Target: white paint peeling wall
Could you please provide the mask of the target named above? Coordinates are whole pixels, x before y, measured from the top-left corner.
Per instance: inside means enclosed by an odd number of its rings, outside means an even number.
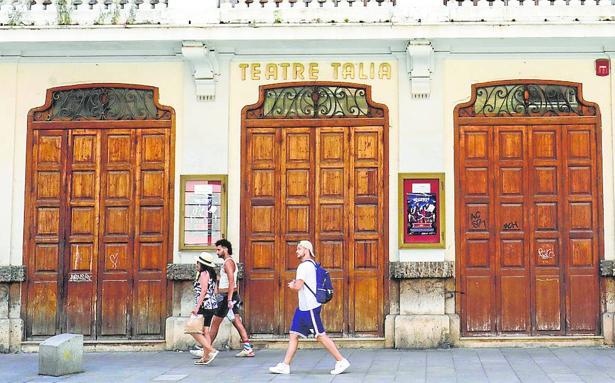
[[[229,116],[229,94],[231,87],[229,72],[229,66],[232,55],[218,55],[220,72],[217,77],[215,101],[197,101],[194,81],[192,75],[192,68],[189,64],[185,64],[183,78],[185,84],[184,91],[184,125],[182,131],[177,133],[175,175],[175,214],[174,263],[192,263],[194,256],[201,251],[179,251],[180,187],[180,175],[203,174],[229,174],[229,153],[235,151],[239,153],[240,145],[230,141]],[[227,233],[232,243],[238,247],[239,243],[232,238],[239,235],[239,220],[232,220],[229,213],[227,224]],[[229,210],[233,210],[231,197],[239,193],[234,191],[235,185],[227,185],[229,201],[228,205]]]
[[[11,229],[14,224],[17,224],[18,218],[11,214],[13,210],[15,185],[18,181],[14,171],[14,165],[16,153],[15,141],[15,131],[11,127],[15,126],[15,96],[17,93],[17,86],[16,82],[18,65],[14,62],[5,62],[0,64],[0,81],[3,85],[0,88],[0,127],[2,127],[2,139],[0,142],[0,179],[3,180],[0,189],[0,211],[4,212],[0,217],[0,265],[21,264],[21,259],[11,252],[12,233]],[[18,204],[19,199],[15,200]]]
[[[404,73],[400,73],[399,89],[400,121],[398,152],[399,157],[398,166],[398,173],[406,173],[425,172],[434,173],[445,172],[445,206],[446,218],[445,249],[398,249],[399,244],[398,233],[398,220],[397,173],[390,175],[396,179],[391,181],[396,193],[395,199],[391,201],[390,213],[391,221],[390,226],[392,236],[390,242],[390,246],[395,253],[390,254],[391,261],[443,261],[447,252],[454,248],[454,244],[451,240],[449,228],[453,226],[454,220],[449,218],[454,206],[449,203],[450,188],[453,176],[448,170],[446,164],[450,160],[453,147],[446,142],[445,137],[442,105],[444,86],[442,71],[443,59],[445,54],[435,53],[433,62],[431,80],[431,92],[429,98],[411,98],[410,93],[410,82],[408,76]],[[405,68],[406,55],[404,53],[400,67]]]

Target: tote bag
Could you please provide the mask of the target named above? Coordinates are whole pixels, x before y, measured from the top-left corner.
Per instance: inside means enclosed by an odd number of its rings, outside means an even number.
[[[188,319],[185,325],[184,332],[186,334],[203,334],[204,318],[202,315],[196,315],[192,314]]]

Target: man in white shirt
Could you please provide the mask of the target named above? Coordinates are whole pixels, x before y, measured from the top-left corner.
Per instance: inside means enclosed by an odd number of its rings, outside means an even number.
[[[307,284],[315,293],[316,289],[316,266],[314,262],[314,253],[312,243],[306,240],[298,242],[296,253],[301,263],[298,266],[295,280],[289,282],[288,287],[294,290],[298,291],[299,306],[296,310],[294,315],[289,333],[289,345],[283,362],[279,363],[275,366],[269,368],[269,372],[277,374],[290,374],[290,364],[297,350],[299,337],[305,338],[312,333],[316,338],[336,360],[335,368],[329,372],[333,375],[341,374],[351,365],[339,352],[334,342],[326,335],[325,330],[320,317],[321,305],[316,299],[315,295],[306,286]]]

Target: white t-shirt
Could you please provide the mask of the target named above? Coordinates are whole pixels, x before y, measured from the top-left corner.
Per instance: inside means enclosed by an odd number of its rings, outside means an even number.
[[[314,265],[311,261],[305,261],[298,266],[296,274],[296,280],[304,280],[304,285],[298,292],[299,308],[302,311],[306,311],[314,309],[321,306],[314,295],[305,285],[307,283],[314,293],[316,290],[316,269]]]

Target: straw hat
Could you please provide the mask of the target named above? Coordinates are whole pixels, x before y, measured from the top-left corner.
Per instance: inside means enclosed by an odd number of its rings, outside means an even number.
[[[203,252],[198,256],[197,261],[201,264],[210,267],[215,267],[215,259],[213,255],[211,253],[207,252]]]

